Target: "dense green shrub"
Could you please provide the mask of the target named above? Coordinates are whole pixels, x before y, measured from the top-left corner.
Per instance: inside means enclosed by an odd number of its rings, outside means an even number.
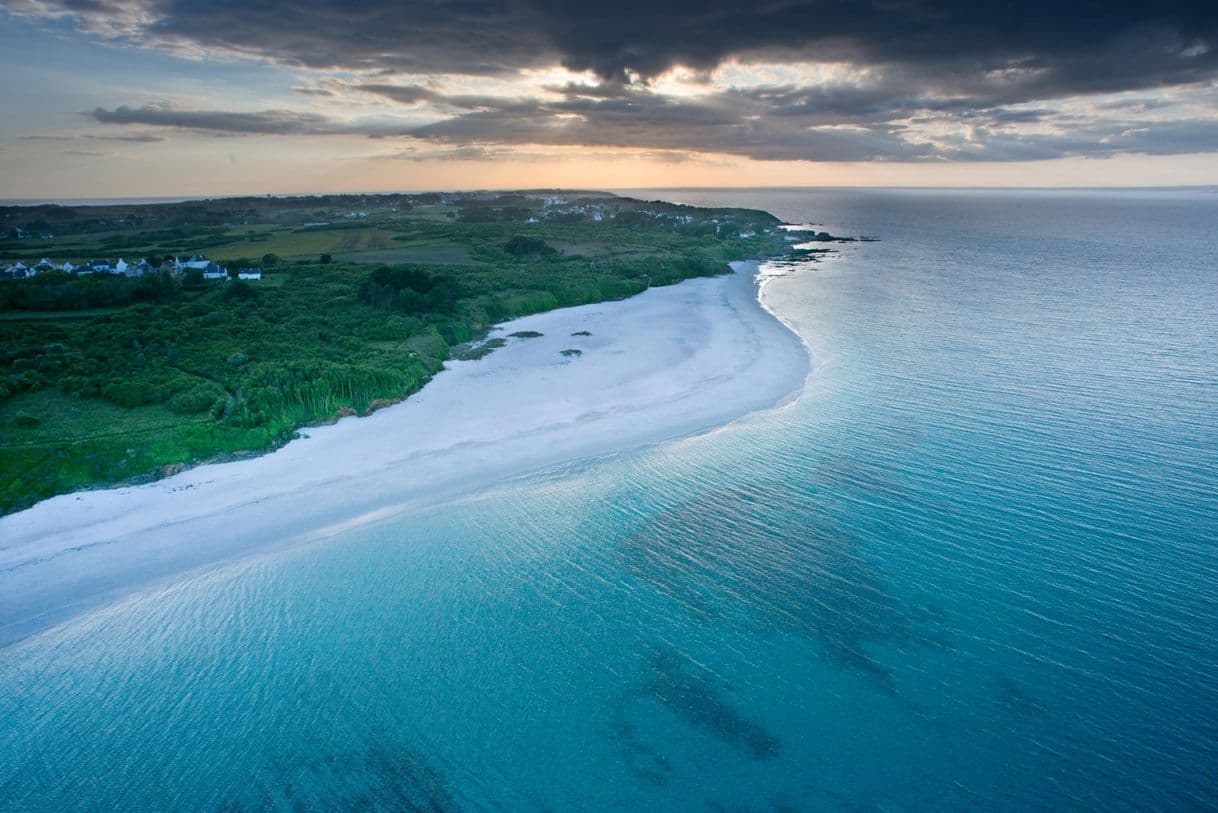
[[[42,421],[37,417],[23,412],[19,412],[12,418],[12,423],[17,426],[27,428],[38,426]]]
[[[515,235],[504,245],[504,251],[511,255],[519,257],[532,255],[543,256],[553,256],[558,252],[541,238],[529,236]]]
[[[169,408],[176,413],[183,414],[194,414],[207,411],[219,400],[225,397],[224,391],[218,384],[209,381],[199,383],[173,396],[168,403]]]

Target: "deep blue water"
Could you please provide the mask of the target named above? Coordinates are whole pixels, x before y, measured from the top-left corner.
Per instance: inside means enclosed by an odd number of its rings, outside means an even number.
[[[882,241],[846,247],[837,259],[797,267],[768,284],[769,301],[813,346],[816,371],[797,403],[712,433],[525,480],[461,503],[200,575],[0,651],[0,801],[12,809],[845,810],[1202,809],[1218,804],[1218,193],[889,192],[672,190],[653,197],[752,206]]]

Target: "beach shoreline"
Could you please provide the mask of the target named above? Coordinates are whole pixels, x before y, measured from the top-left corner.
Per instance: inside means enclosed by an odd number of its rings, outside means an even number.
[[[368,415],[301,430],[300,437],[260,457],[198,466],[152,483],[59,495],[0,520],[0,647],[90,610],[181,578],[186,573],[308,539],[316,539],[387,518],[422,505],[440,503],[555,468],[714,430],[749,414],[791,402],[802,389],[811,365],[804,341],[764,305],[757,279],[758,261],[732,263],[735,273],[652,289],[630,299],[549,311],[504,323],[491,332],[508,343],[482,359],[450,362],[445,371],[412,397]]]

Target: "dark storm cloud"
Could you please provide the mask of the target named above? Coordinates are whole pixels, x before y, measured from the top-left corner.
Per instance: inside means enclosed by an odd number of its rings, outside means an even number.
[[[974,100],[879,93],[854,89],[827,92],[779,88],[725,91],[685,100],[662,96],[645,89],[620,87],[610,92],[580,86],[564,88],[565,95],[558,101],[520,100],[453,116],[409,131],[410,136],[447,144],[532,144],[607,147],[736,154],[759,160],[811,160],[830,161],[959,159],[1007,161],[1070,156],[1102,156],[1138,152],[1161,154],[1211,151],[1218,142],[1218,107],[1213,119],[1196,118],[1185,121],[1146,122],[1120,116],[1098,119],[1041,107],[977,107]],[[923,134],[929,124],[967,131],[968,135],[930,140]],[[1042,125],[1067,131],[1065,136],[1020,132],[1019,125]],[[1140,103],[1132,103],[1128,110],[1141,113]]]
[[[506,103],[502,97],[478,94],[444,94],[424,87],[375,83],[349,85],[347,89],[382,97],[406,106],[428,103],[439,107],[456,110],[495,109]]]
[[[973,72],[1019,67],[1045,71],[1032,83],[1044,92],[1096,91],[1193,81],[1212,75],[1218,60],[1215,3],[1192,0],[1160,0],[1154,3],[1084,0],[1064,4],[1056,0],[894,0],[889,2],[850,0],[766,0],[746,4],[731,0],[622,1],[611,3],[571,3],[566,0],[364,0],[263,0],[257,4],[232,0],[126,0],[122,2],[52,2],[48,4],[107,30],[122,28],[141,40],[188,43],[233,50],[307,67],[432,72],[495,73],[557,63],[612,79],[633,73],[650,78],[677,64],[707,70],[732,57],[845,59],[869,64],[900,64]],[[26,0],[6,3],[19,11],[30,7]]]
[[[232,134],[276,134],[280,135],[331,134],[343,131],[327,118],[318,114],[296,112],[284,110],[273,110],[254,112],[240,112],[209,110],[183,110],[165,107],[149,106],[135,107],[121,106],[111,110],[98,107],[88,114],[102,124],[130,124]]]
[[[167,140],[162,136],[146,133],[132,133],[134,134],[116,135],[87,135],[81,136],[85,139],[91,140],[110,141],[137,143],[153,143],[162,142]]]
[[[526,100],[499,103],[421,126],[394,127],[377,124],[342,123],[318,114],[297,114],[279,110],[239,112],[142,107],[97,108],[87,115],[102,123],[153,126],[228,135],[364,135],[375,138],[407,137],[453,148],[468,147],[467,160],[491,145],[525,145],[639,148],[669,152],[727,152],[765,160],[812,158],[819,160],[915,159],[930,157],[927,147],[903,142],[896,128],[885,125],[813,128],[791,119],[761,120],[742,115],[729,97],[698,103],[675,102],[650,93],[636,92],[631,100],[570,98],[557,102]]]
[[[354,86],[356,90],[384,97],[400,104],[411,105],[438,100],[441,95],[434,91],[421,87],[371,83]]]
[[[472,111],[413,129],[412,136],[450,145],[481,143],[647,149],[680,152],[730,153],[762,160],[801,159],[844,161],[878,159],[915,159],[926,157],[927,149],[902,141],[891,127],[880,124],[843,129],[810,127],[807,122],[792,118],[756,116],[737,94],[718,94],[684,102],[641,90],[624,95],[595,96],[569,95],[558,101],[524,100]]]
[[[1218,120],[1193,119],[1148,125],[1129,123],[1125,126],[1085,127],[1071,132],[1054,135],[1018,135],[995,131],[979,131],[974,134],[976,144],[959,146],[964,154],[958,157],[1002,161],[1045,160],[1065,156],[1098,157],[1122,154],[1168,155],[1210,152],[1218,141]]]
[[[43,134],[20,136],[21,140],[28,141],[51,142],[72,142],[80,140],[138,143],[153,143],[162,142],[166,140],[163,136],[156,135],[149,133],[132,133],[128,134],[108,135],[89,134],[77,135]]]
[[[556,100],[479,98],[478,106],[452,102],[472,97],[448,97],[427,90],[428,102],[464,110],[428,124],[411,126],[340,122],[319,114],[300,114],[279,110],[239,112],[141,107],[98,108],[88,115],[102,123],[154,126],[229,135],[360,135],[376,138],[402,137],[438,145],[444,149],[407,149],[393,156],[405,160],[485,160],[507,154],[489,148],[528,146],[648,149],[656,154],[727,153],[762,160],[864,161],[869,160],[925,161],[939,159],[1009,161],[1078,156],[1100,157],[1126,153],[1169,154],[1211,151],[1218,140],[1218,117],[1154,122],[1119,116],[1096,119],[1045,108],[972,108],[953,99],[833,105],[834,113],[775,111],[775,99],[785,100],[785,90],[725,91],[682,101],[639,88],[587,94],[581,85]],[[1027,124],[1052,125],[1053,133],[1024,132],[1014,128]],[[357,86],[359,91],[392,97],[391,89]],[[935,124],[950,132],[932,139],[924,135]],[[907,108],[923,110],[923,115],[895,121]]]
[[[368,71],[364,80],[295,88],[296,92],[335,101],[363,94],[406,109],[434,111],[434,123],[400,128],[341,123],[321,114],[278,110],[243,112],[138,107],[98,108],[89,115],[99,122],[233,134],[410,136],[454,149],[537,144],[727,153],[765,160],[932,160],[937,158],[1008,160],[1073,155],[1214,150],[1200,143],[1212,130],[1204,113],[1192,120],[1148,125],[1128,117],[1171,104],[1160,96],[1171,87],[1195,93],[1218,75],[1218,3],[1177,0],[1147,2],[963,0],[762,0],[749,4],[716,0],[577,4],[555,0],[373,0],[357,3],[328,0],[241,2],[234,0],[99,0],[55,4],[87,28],[143,43],[242,53],[297,67]],[[855,71],[836,80],[729,89],[707,87],[708,93],[686,98],[657,94],[650,81],[677,64],[706,74],[729,59],[743,64],[842,61]],[[395,74],[494,74],[509,78],[524,69],[557,65],[594,72],[600,83],[549,88],[543,98],[444,94],[430,85],[395,83]],[[1054,107],[1065,99],[1146,89],[1160,95],[1135,111],[1122,101],[1087,118]],[[49,7],[11,0],[6,5],[24,14]],[[918,131],[934,126],[956,130],[945,136]]]

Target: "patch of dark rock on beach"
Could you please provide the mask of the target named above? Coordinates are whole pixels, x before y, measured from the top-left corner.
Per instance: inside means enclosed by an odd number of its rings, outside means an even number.
[[[504,347],[507,343],[505,339],[498,337],[479,342],[453,348],[452,357],[457,360],[478,360],[488,355],[495,350]]]

